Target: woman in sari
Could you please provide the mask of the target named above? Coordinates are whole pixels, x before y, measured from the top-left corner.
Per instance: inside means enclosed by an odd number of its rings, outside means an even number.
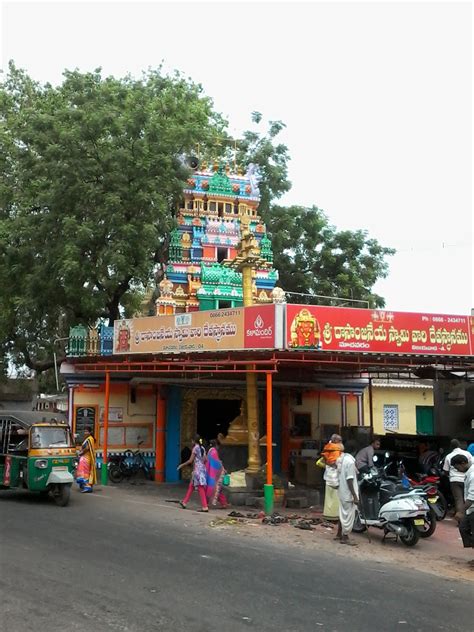
[[[190,458],[186,461],[178,466],[178,471],[184,467],[189,465],[193,465],[192,475],[188,489],[184,499],[180,503],[181,507],[185,510],[194,490],[197,489],[200,499],[202,508],[198,511],[204,512],[208,512],[208,507],[206,497],[206,459],[206,452],[201,437],[197,434],[193,440],[193,445]]]
[[[218,440],[210,440],[210,448],[208,452],[206,465],[207,477],[207,488],[206,495],[211,506],[216,506],[218,501],[221,509],[226,509],[228,505],[227,500],[222,490],[225,471],[218,451],[219,444]]]
[[[92,434],[92,427],[86,426],[84,430],[84,440],[81,447],[79,462],[76,474],[76,481],[80,488],[82,493],[89,493],[93,491],[93,486],[96,482],[96,469],[95,446],[95,440]]]

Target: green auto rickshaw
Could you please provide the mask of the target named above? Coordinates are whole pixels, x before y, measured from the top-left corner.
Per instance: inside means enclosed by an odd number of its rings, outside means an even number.
[[[73,474],[77,461],[76,451],[69,427],[65,422],[52,421],[28,422],[12,415],[0,415],[0,489],[25,489],[45,495],[51,495],[58,506],[66,506],[69,502],[71,486],[74,481]]]

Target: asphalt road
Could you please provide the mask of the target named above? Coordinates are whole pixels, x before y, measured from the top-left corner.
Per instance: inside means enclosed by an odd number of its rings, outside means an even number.
[[[70,506],[61,508],[28,493],[0,492],[0,629],[10,632],[120,631],[145,632],[157,630],[203,632],[248,630],[315,631],[420,631],[447,630],[468,632],[474,629],[473,584],[341,557],[332,557],[324,551],[311,552],[277,546],[269,539],[258,545],[239,536],[211,529],[204,522],[207,518],[152,498],[134,497],[115,490],[91,495],[73,494]]]

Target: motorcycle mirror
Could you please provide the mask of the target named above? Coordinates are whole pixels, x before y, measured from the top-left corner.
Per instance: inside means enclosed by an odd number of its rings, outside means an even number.
[[[389,458],[390,457],[390,453],[388,452],[389,451],[385,452],[385,458]]]

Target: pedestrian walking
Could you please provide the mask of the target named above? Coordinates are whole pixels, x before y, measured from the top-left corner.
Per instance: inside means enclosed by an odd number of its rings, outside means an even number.
[[[349,537],[353,527],[356,513],[356,509],[359,503],[359,492],[357,476],[358,472],[356,466],[355,455],[357,451],[357,446],[355,442],[349,441],[345,447],[345,451],[341,459],[338,494],[339,498],[339,528],[335,539],[340,539],[340,544],[352,545],[356,545]]]
[[[82,493],[91,493],[93,490],[93,486],[96,482],[96,467],[95,444],[95,439],[92,433],[92,429],[90,426],[86,426],[84,430],[84,438],[79,455],[79,461],[76,473],[76,481],[79,486]]]
[[[468,458],[461,454],[455,454],[449,463],[459,472],[465,474],[464,485],[464,495],[463,514],[459,516],[459,530],[464,548],[474,548],[474,463],[469,464]],[[474,568],[474,559],[468,563]]]
[[[321,453],[325,466],[323,477],[325,484],[325,492],[323,512],[323,518],[329,521],[339,521],[339,500],[338,496],[339,478],[339,467],[344,448],[341,435],[333,434],[328,442],[324,447]]]
[[[216,506],[218,502],[220,508],[225,509],[228,507],[227,499],[223,491],[223,481],[226,471],[221,460],[219,452],[220,442],[216,439],[210,441],[210,448],[207,455],[206,467],[207,477],[207,489],[206,494],[208,502],[211,506]]]
[[[381,445],[379,438],[373,438],[370,444],[366,447],[358,451],[355,458],[356,462],[356,466],[359,472],[368,472],[374,465],[373,457],[374,457],[375,450],[379,450]]]
[[[467,450],[463,450],[460,446],[460,442],[456,439],[452,439],[450,444],[451,448],[451,452],[446,456],[443,467],[443,471],[449,475],[450,486],[455,505],[455,519],[459,519],[463,515],[464,499],[464,487],[465,473],[460,471],[452,465],[451,460],[457,455],[463,455],[471,466],[473,459],[471,454]]]
[[[196,434],[193,440],[193,445],[190,458],[186,461],[178,466],[178,471],[184,467],[189,465],[193,466],[192,474],[188,489],[184,499],[180,502],[181,508],[186,509],[188,503],[194,490],[197,489],[201,503],[201,512],[208,512],[208,507],[206,497],[206,487],[207,483],[206,470],[206,452],[201,437]]]

